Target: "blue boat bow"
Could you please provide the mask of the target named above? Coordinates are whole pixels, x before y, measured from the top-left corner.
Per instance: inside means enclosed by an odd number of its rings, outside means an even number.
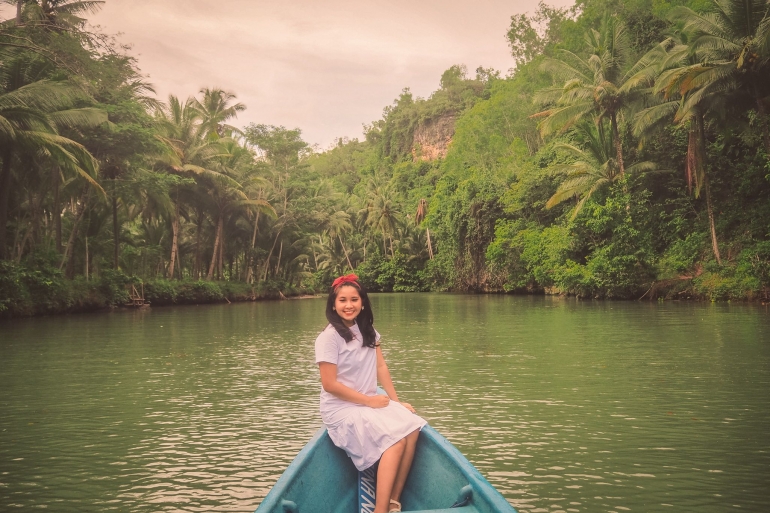
[[[401,498],[403,510],[427,513],[517,513],[505,499],[450,442],[430,426],[425,426],[419,438],[411,471]],[[257,509],[255,513],[369,513],[372,509],[369,500],[359,507],[359,473],[344,451],[335,446],[322,426],[287,468]]]

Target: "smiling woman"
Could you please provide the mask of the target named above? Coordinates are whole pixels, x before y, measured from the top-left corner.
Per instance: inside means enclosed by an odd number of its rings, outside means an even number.
[[[372,467],[378,462],[375,513],[401,511],[400,499],[413,460],[418,434],[427,421],[414,414],[414,409],[409,403],[400,403],[380,347],[380,336],[373,327],[374,319],[366,290],[359,284],[357,275],[350,274],[335,279],[327,301],[327,318],[331,324],[317,337],[315,345],[316,361],[319,366],[322,385],[320,408],[323,421],[334,444],[344,450],[360,472]],[[388,396],[377,394],[378,380]]]
[[[344,325],[349,328],[355,324],[355,320],[364,308],[359,290],[351,284],[357,280],[357,276],[353,274],[341,277],[335,280],[332,286],[338,290],[332,307],[332,311],[337,313],[342,320]],[[341,286],[349,283],[349,286]]]

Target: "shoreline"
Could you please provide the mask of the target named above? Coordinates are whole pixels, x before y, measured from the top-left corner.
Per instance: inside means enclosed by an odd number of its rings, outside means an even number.
[[[308,287],[298,287],[282,282],[270,281],[251,284],[240,282],[192,280],[169,280],[161,279],[143,282],[120,272],[106,272],[96,279],[87,280],[83,279],[67,280],[60,273],[33,271],[17,267],[6,273],[0,273],[0,319],[103,312],[125,309],[185,305],[195,305],[272,300],[283,300],[315,297],[315,289]]]
[[[239,294],[208,300],[201,298],[197,301],[186,300],[177,302],[160,301],[155,303],[149,302],[142,305],[133,305],[124,303],[111,305],[80,305],[65,310],[51,311],[37,311],[13,315],[6,312],[0,315],[0,322],[8,320],[38,317],[109,313],[156,308],[187,306],[200,306],[254,302],[279,301],[288,301],[323,298],[324,294],[313,294],[305,292],[298,293],[259,295],[250,296]],[[704,297],[691,296],[685,297],[663,297],[651,298],[647,297],[636,299],[612,298],[587,298],[566,294],[538,292],[474,291],[429,291],[425,292],[412,292],[417,294],[428,293],[470,295],[540,296],[581,301],[635,302],[658,303],[664,302],[742,304],[769,307],[770,303],[767,299],[754,299],[750,298],[719,300],[714,300]],[[377,294],[399,294],[399,292],[377,292]]]

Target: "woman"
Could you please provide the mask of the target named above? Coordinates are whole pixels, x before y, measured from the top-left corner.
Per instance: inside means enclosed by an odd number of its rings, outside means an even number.
[[[334,280],[327,302],[326,316],[330,324],[317,338],[315,344],[316,362],[319,366],[322,385],[320,408],[322,419],[334,444],[346,451],[359,471],[367,469],[379,460],[377,479],[375,513],[401,512],[400,497],[410,469],[419,432],[427,421],[414,414],[413,406],[399,401],[380,347],[380,336],[373,327],[373,316],[367,292],[359,283],[356,275],[351,274]],[[377,394],[378,380],[388,396]]]

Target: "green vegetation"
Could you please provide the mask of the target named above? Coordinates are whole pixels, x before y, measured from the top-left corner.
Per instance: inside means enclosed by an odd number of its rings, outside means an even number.
[[[407,88],[366,130],[365,140],[342,140],[322,154],[313,152],[298,129],[254,124],[240,130],[231,123],[244,108],[234,94],[215,87],[200,89],[199,96],[155,101],[134,60],[103,35],[85,31],[85,19],[101,2],[18,0],[17,16],[0,24],[0,312],[13,315],[81,310],[124,303],[130,284],[141,286],[153,304],[249,299],[323,290],[333,277],[354,268],[373,291],[445,290],[566,294],[602,298],[768,299],[770,292],[770,5],[767,0],[581,1],[571,10],[541,6],[535,14],[513,16],[507,36],[518,65],[509,77],[480,67],[471,78],[464,66],[453,66],[442,75],[439,89],[428,98],[415,98]]]

